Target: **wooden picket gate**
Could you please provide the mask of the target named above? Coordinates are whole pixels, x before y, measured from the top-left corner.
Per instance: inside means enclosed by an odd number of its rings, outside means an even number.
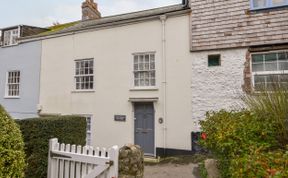
[[[48,178],[110,178],[118,178],[118,160],[119,150],[117,145],[109,149],[102,148],[98,148],[94,149],[90,146],[79,146],[67,144],[59,144],[58,139],[54,138],[55,139],[50,139],[49,144],[48,167]]]

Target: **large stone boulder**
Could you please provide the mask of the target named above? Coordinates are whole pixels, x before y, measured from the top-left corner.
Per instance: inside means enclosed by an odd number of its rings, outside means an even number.
[[[119,152],[119,172],[120,178],[143,178],[144,176],[144,153],[140,146],[136,145],[128,144],[121,148]]]
[[[220,174],[218,169],[217,166],[217,160],[213,159],[208,159],[206,160],[205,161],[205,167],[207,171],[208,175],[207,177],[210,178],[220,178]]]

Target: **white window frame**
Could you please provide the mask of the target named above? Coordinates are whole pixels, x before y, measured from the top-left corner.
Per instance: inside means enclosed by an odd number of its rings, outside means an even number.
[[[284,0],[286,1],[285,4],[281,5],[273,5],[273,0],[265,0],[266,2],[266,6],[264,7],[254,7],[254,0],[250,0],[250,6],[252,10],[265,9],[273,8],[278,7],[288,6],[288,0]]]
[[[94,77],[95,71],[95,67],[94,67],[95,65],[94,58],[87,58],[85,59],[78,59],[74,61],[74,67],[75,65],[74,70],[74,91],[79,92],[94,91],[95,87],[95,75]],[[85,62],[87,61],[91,61],[93,62],[93,66],[92,67],[93,71],[92,74],[77,74],[77,62]],[[81,88],[77,88],[77,78],[80,77],[93,77],[92,84],[93,85],[92,88],[88,87],[88,89],[82,88],[81,83],[81,82],[79,83],[80,87]]]
[[[250,60],[251,58],[250,67],[251,70],[250,71],[252,75],[251,79],[252,81],[253,90],[256,91],[258,90],[255,90],[255,75],[279,75],[288,74],[288,70],[269,71],[259,71],[253,72],[253,62],[252,55],[259,54],[268,54],[275,53],[288,52],[288,48],[287,50],[279,50],[263,52],[254,52],[250,54]],[[278,67],[278,62],[277,64],[277,69]]]
[[[5,98],[20,98],[20,92],[21,76],[21,71],[19,70],[9,70],[11,71],[7,71],[6,76],[6,82],[5,86],[6,84],[5,91]],[[10,83],[9,80],[9,74],[11,73],[19,73],[19,82]],[[11,95],[10,92],[9,87],[10,89],[10,85],[18,85],[18,95]],[[15,78],[12,78],[12,80],[14,79],[15,81]]]
[[[21,37],[20,36],[20,26],[17,28],[7,30],[3,30],[3,47],[12,46],[17,45],[18,43],[17,38]],[[10,37],[9,35],[9,40],[8,44],[4,43],[7,41],[5,41],[5,37],[7,34],[5,36],[5,33],[9,33]],[[15,43],[13,43],[13,39],[16,38]],[[16,31],[17,31],[17,33],[13,33]]]
[[[131,90],[141,90],[146,89],[151,90],[149,89],[156,90],[157,90],[157,72],[156,68],[157,68],[156,56],[156,52],[152,52],[150,51],[148,52],[143,52],[133,53],[132,56],[133,56],[132,63],[132,86],[133,86]],[[154,85],[151,85],[151,80],[154,80],[149,76],[149,84],[150,85],[140,85],[140,80],[139,82],[139,86],[135,85],[135,73],[137,73],[138,72],[149,72],[149,75],[150,75],[150,72],[154,72],[155,74],[154,78],[155,81]],[[135,56],[142,56],[140,55],[144,55],[144,62],[145,60],[145,55],[149,55],[149,69],[147,70],[135,70]],[[151,55],[154,55],[154,69],[150,69],[151,64],[150,59],[151,59]],[[139,65],[138,66],[139,68]]]

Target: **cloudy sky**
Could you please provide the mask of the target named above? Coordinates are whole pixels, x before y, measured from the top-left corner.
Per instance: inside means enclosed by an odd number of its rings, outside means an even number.
[[[50,26],[55,22],[64,23],[74,21],[81,19],[81,3],[85,0],[1,0],[0,11],[0,28],[21,24],[38,26],[43,27]],[[182,0],[95,0],[98,4],[99,9],[102,14],[102,16],[106,16],[141,10],[182,3]]]

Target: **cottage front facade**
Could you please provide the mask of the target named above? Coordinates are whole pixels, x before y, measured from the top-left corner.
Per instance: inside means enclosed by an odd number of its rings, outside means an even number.
[[[128,143],[140,144],[148,155],[161,155],[166,148],[191,151],[191,139],[190,135],[193,128],[193,121],[191,117],[191,64],[189,48],[189,19],[190,9],[181,5],[120,16],[125,20],[117,25],[114,19],[101,19],[107,21],[111,20],[111,24],[103,27],[103,23],[97,24],[98,20],[80,23],[79,26],[92,26],[91,29],[84,30],[72,27],[75,33],[42,40],[41,85],[40,100],[41,114],[74,114],[86,116],[91,125],[88,129],[87,142],[89,144],[109,147],[116,144],[121,145]],[[147,18],[145,14],[150,14]]]

